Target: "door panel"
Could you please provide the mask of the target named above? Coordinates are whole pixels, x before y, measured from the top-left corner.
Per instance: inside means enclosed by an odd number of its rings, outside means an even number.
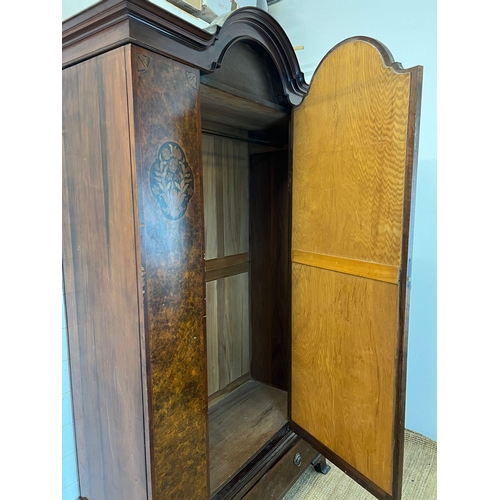
[[[399,498],[401,493],[402,451],[406,357],[408,252],[411,216],[411,194],[413,187],[413,169],[422,67],[403,70],[382,45],[372,39],[356,38],[341,43],[326,56],[316,71],[308,94],[293,116],[292,289],[292,332],[291,421],[294,429],[379,498]]]
[[[294,337],[292,349],[293,368],[292,387],[292,417],[295,422],[373,481],[389,492],[392,469],[392,437],[394,406],[394,354],[396,347],[397,311],[393,306],[398,300],[397,287],[391,284],[299,264],[293,264],[292,276],[293,284],[292,300],[294,305],[292,319],[294,332],[308,332]],[[376,454],[376,460],[368,460],[369,454]]]

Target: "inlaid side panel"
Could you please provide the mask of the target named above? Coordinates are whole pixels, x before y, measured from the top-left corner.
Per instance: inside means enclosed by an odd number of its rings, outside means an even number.
[[[140,227],[148,351],[149,355],[148,375],[151,389],[151,442],[153,493],[154,500],[181,498],[203,499],[208,497],[207,378],[204,328],[205,306],[205,285],[204,281],[201,140],[199,108],[199,73],[191,68],[140,48],[133,46],[131,54],[135,128],[136,163],[139,204]]]
[[[63,266],[69,341],[69,348],[79,479],[82,497],[98,500],[148,499],[145,447],[139,317],[140,277],[137,272],[135,223],[136,213],[134,205],[126,78],[126,49],[120,48],[63,70],[62,116],[63,126]]]

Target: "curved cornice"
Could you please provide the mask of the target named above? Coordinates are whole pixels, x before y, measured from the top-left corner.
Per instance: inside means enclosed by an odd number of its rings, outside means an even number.
[[[235,11],[229,16],[220,30],[214,34],[213,44],[210,51],[210,58],[212,62],[211,71],[215,70],[221,63],[225,53],[230,46],[239,41],[251,41],[259,44],[266,50],[277,67],[282,80],[283,87],[291,105],[298,105],[307,93],[308,87],[301,70],[294,50],[285,32],[272,16],[260,9],[252,7],[245,7]]]
[[[185,63],[206,72],[212,72],[220,65],[228,48],[238,41],[250,41],[258,44],[267,51],[279,70],[285,95],[291,105],[299,104],[307,92],[308,88],[291,43],[280,25],[265,11],[252,7],[239,8],[229,16],[221,28],[217,27],[214,33],[199,28],[145,0],[104,0],[63,23],[63,68],[127,43],[133,43]]]

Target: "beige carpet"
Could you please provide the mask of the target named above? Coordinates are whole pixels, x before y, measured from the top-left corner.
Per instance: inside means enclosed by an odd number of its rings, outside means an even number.
[[[437,443],[432,440],[412,431],[405,430],[405,446],[402,500],[435,500],[437,496]],[[328,462],[332,467],[330,472],[326,475],[318,474],[311,465],[282,500],[373,500],[374,497],[332,464]]]

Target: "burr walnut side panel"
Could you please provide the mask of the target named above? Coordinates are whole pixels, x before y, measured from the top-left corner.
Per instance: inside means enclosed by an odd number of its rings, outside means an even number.
[[[205,303],[201,142],[201,129],[199,111],[199,73],[194,69],[141,48],[133,46],[131,54],[137,178],[147,337],[146,344],[149,355],[148,373],[151,391],[151,443],[153,494],[155,500],[190,498],[200,500],[208,497],[208,467],[206,347],[204,329]]]
[[[82,497],[97,500],[147,500],[147,485],[140,344],[139,276],[137,270],[134,200],[126,85],[126,49],[120,48],[63,70],[62,102],[63,140],[63,266],[69,339],[69,348],[79,482]]]

